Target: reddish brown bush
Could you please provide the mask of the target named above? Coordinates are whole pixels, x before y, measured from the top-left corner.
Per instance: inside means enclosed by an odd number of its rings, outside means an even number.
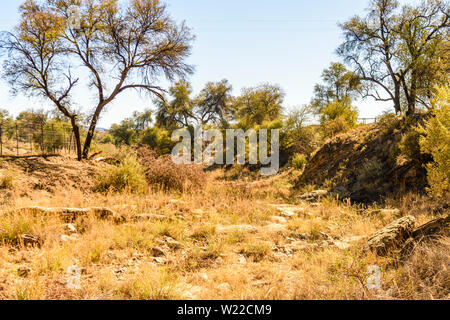
[[[165,191],[170,191],[189,192],[201,189],[206,182],[206,175],[200,166],[196,165],[178,165],[174,163],[169,155],[162,156],[158,156],[156,152],[147,147],[141,147],[138,151],[139,162],[142,164],[146,171],[146,179],[148,184],[155,189],[161,189]]]

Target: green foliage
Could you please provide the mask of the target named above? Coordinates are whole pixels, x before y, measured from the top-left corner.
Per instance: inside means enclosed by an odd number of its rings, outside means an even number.
[[[444,198],[448,196],[450,191],[450,91],[449,87],[438,89],[432,101],[433,111],[433,117],[425,122],[424,126],[420,126],[418,130],[424,135],[420,140],[420,145],[422,152],[428,153],[432,155],[434,162],[427,165],[428,175],[428,181],[430,186],[429,191],[433,196],[440,198]]]
[[[38,131],[35,135],[35,142],[40,143],[43,150],[51,151],[60,149],[64,146],[65,140],[71,133],[71,126],[68,122],[63,122],[57,119],[53,119],[45,123],[44,128],[44,132],[43,141],[41,141],[42,138]]]
[[[171,131],[158,127],[154,127],[152,128],[148,128],[141,133],[140,138],[140,144],[148,146],[152,149],[156,150],[159,155],[167,154],[171,154],[170,153],[175,144],[171,139]]]
[[[358,113],[357,109],[351,105],[351,99],[347,98],[343,100],[337,100],[333,101],[324,107],[321,113],[321,123],[325,123],[325,122],[341,118],[351,127],[355,127],[357,123]]]
[[[314,89],[314,96],[311,103],[311,107],[315,112],[320,114],[325,107],[333,101],[336,100],[340,101],[354,97],[357,93],[361,91],[361,83],[358,77],[350,71],[341,63],[332,63],[329,68],[325,69],[322,74],[323,84],[317,84]]]
[[[152,110],[147,110],[141,113],[135,111],[132,117],[124,120],[119,124],[113,124],[109,132],[112,138],[116,145],[124,144],[131,145],[135,144],[139,141],[140,133],[148,128],[152,121]]]
[[[115,192],[128,191],[134,193],[145,193],[147,189],[147,184],[145,178],[145,173],[143,168],[135,157],[131,156],[127,156],[118,166],[107,167],[101,172],[97,178],[96,184],[94,188],[95,192],[106,192],[110,191]]]
[[[295,154],[292,160],[292,166],[297,170],[302,171],[305,167],[307,163],[307,159],[305,155],[301,154]]]
[[[283,103],[285,94],[279,86],[267,84],[264,84],[253,88],[246,88],[242,90],[242,95],[234,99],[232,106],[234,117],[239,123],[239,127],[247,129],[257,125],[261,125],[265,122],[269,121],[273,121],[281,118],[281,114],[283,109],[282,104]]]
[[[405,156],[409,159],[420,163],[422,157],[421,150],[419,142],[421,137],[419,133],[415,130],[411,130],[405,135],[403,137],[398,147],[401,154],[401,155]]]
[[[358,112],[355,107],[352,106],[350,98],[346,98],[343,100],[337,100],[333,101],[323,108],[321,112],[321,124],[323,133],[325,137],[332,137],[340,133],[343,133],[356,126],[358,116]]]

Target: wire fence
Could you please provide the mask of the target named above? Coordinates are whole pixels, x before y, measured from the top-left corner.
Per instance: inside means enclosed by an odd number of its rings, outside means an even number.
[[[65,153],[67,154],[76,153],[76,146],[74,136],[71,130],[67,128],[62,128],[56,125],[47,125],[40,127],[31,127],[16,120],[6,124],[0,122],[0,157],[7,156],[30,156],[37,155],[60,154]]]
[[[364,124],[368,124],[377,123],[378,119],[379,118],[358,118],[358,122]]]

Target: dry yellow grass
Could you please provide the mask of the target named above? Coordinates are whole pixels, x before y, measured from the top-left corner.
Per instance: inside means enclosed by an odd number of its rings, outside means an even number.
[[[450,287],[448,269],[450,253],[448,239],[421,249],[403,265],[393,265],[391,260],[364,253],[362,249],[365,239],[397,217],[380,214],[364,214],[359,207],[326,198],[316,204],[296,202],[289,196],[291,176],[287,174],[271,179],[269,183],[245,184],[224,182],[220,180],[224,173],[217,171],[209,174],[204,190],[194,193],[175,193],[153,192],[143,195],[121,193],[99,194],[79,190],[69,186],[50,193],[43,190],[30,190],[27,194],[11,193],[0,208],[0,299],[447,299]],[[126,220],[119,222],[112,220],[100,220],[93,217],[79,218],[68,227],[59,217],[8,213],[12,209],[29,206],[60,207],[107,207]],[[380,266],[382,273],[382,289],[377,291],[367,289],[367,268],[372,265]],[[80,273],[80,288],[72,289],[66,285],[71,276],[67,270],[76,265]],[[41,240],[41,247],[26,247],[17,239],[20,234],[28,234]],[[433,218],[423,211],[413,213],[421,223]],[[402,215],[411,214],[406,205],[392,202],[402,209]],[[293,212],[294,216],[283,215],[283,211]]]

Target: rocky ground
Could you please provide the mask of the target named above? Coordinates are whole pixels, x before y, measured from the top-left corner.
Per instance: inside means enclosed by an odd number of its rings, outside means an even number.
[[[414,241],[413,236],[418,227],[437,218],[449,216],[446,208],[437,213],[430,210],[413,211],[409,209],[412,202],[425,208],[426,201],[419,197],[410,196],[387,207],[370,206],[364,207],[341,201],[325,192],[315,192],[304,195],[293,194],[290,174],[283,174],[267,183],[248,184],[241,182],[230,183],[221,181],[222,171],[209,173],[209,182],[203,191],[195,194],[150,193],[145,196],[125,194],[95,194],[84,188],[74,188],[72,184],[52,190],[33,189],[28,192],[10,191],[0,210],[0,299],[448,299],[450,290],[448,265],[450,256],[448,234],[444,227],[432,234],[440,234],[429,241]],[[373,265],[381,269],[380,289],[370,289]],[[408,245],[408,254],[399,254]]]

